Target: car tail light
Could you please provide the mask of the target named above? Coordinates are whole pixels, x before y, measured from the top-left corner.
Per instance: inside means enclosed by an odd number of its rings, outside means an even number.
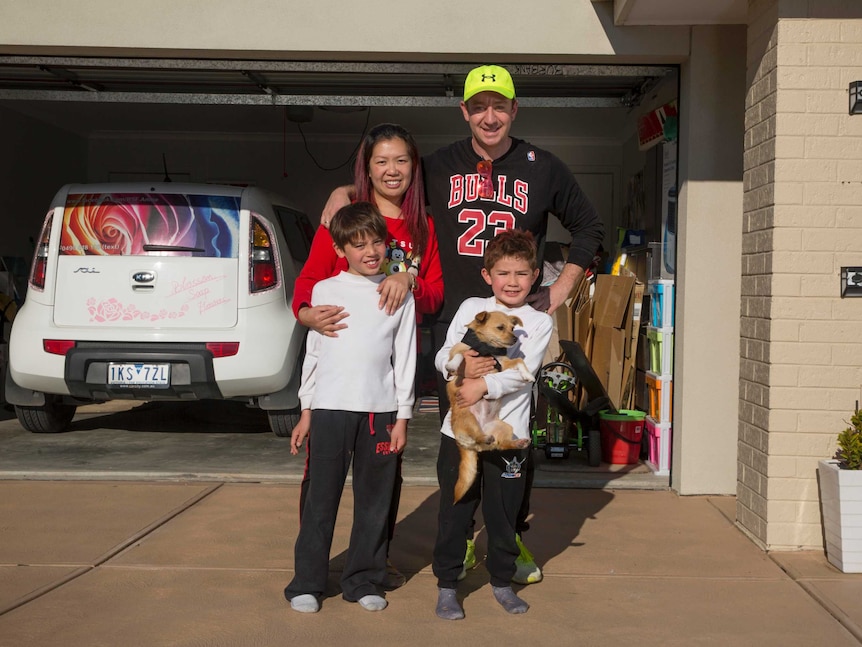
[[[53,214],[48,214],[41,230],[39,242],[36,248],[32,264],[29,282],[31,287],[38,290],[44,290],[45,285],[49,243]]]
[[[239,346],[239,342],[208,342],[206,345],[206,349],[210,351],[214,358],[235,356],[238,352]]]
[[[262,291],[274,287],[278,282],[278,274],[275,261],[272,237],[257,218],[252,218],[251,233],[250,289],[252,293]]]
[[[64,356],[70,350],[76,346],[76,342],[73,340],[43,339],[43,350],[47,353]]]

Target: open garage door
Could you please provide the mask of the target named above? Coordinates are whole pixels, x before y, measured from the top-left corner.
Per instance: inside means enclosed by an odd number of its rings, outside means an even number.
[[[178,59],[76,58],[0,56],[0,99],[145,103],[184,103],[230,105],[365,106],[445,106],[454,103],[472,64],[394,63],[339,63]],[[645,93],[674,68],[658,66],[508,64],[524,107],[629,107],[637,105]]]

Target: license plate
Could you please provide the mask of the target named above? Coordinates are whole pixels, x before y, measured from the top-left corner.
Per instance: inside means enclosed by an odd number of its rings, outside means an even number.
[[[167,388],[170,383],[170,365],[166,363],[157,364],[139,363],[108,363],[108,384],[116,386],[122,386],[156,388]]]

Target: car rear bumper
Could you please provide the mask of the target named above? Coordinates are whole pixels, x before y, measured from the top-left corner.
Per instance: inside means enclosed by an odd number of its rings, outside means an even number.
[[[64,377],[70,395],[78,398],[100,400],[123,399],[221,399],[222,395],[215,382],[212,353],[201,343],[137,343],[79,342],[76,347],[67,352]],[[168,364],[170,368],[170,379],[167,388],[117,386],[108,384],[108,367],[109,363],[139,363]]]

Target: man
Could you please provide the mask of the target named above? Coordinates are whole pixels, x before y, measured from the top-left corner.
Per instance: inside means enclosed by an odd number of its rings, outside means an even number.
[[[565,266],[557,280],[546,289],[534,286],[533,306],[552,314],[567,298],[591,262],[603,236],[604,227],[595,210],[564,163],[552,154],[509,135],[518,110],[514,84],[508,71],[501,66],[487,65],[472,69],[466,78],[461,111],[470,128],[471,137],[451,144],[423,158],[426,193],[437,230],[444,280],[444,304],[438,318],[442,339],[456,309],[466,296],[489,295],[488,287],[481,279],[482,258],[486,244],[500,231],[511,228],[528,229],[538,241],[540,267],[546,234],[548,212],[556,215],[573,238]],[[341,187],[334,191],[324,210],[321,222],[326,226],[331,215],[349,201],[351,187]]]
[[[509,135],[518,112],[518,103],[511,75],[504,67],[485,65],[472,69],[466,77],[461,111],[472,136],[444,147],[423,158],[426,195],[435,224],[444,282],[444,302],[433,328],[435,347],[440,348],[457,308],[469,296],[490,296],[491,292],[481,275],[485,246],[502,230],[515,228],[530,231],[537,241],[539,269],[541,266],[549,213],[554,213],[572,236],[567,262],[557,280],[548,287],[541,287],[541,276],[534,286],[530,301],[534,308],[551,314],[564,303],[591,263],[604,234],[603,223],[566,165],[555,155]],[[542,575],[528,551],[522,546],[515,581],[523,584],[541,581]],[[465,364],[467,377],[481,377],[493,370],[493,359],[467,356]],[[327,226],[329,217],[349,200],[349,186],[334,190],[320,221]],[[526,530],[532,469],[527,468],[527,490],[519,519],[519,531]],[[439,409],[441,422],[448,410],[444,377],[438,374]],[[344,325],[339,322],[347,314],[333,306],[326,330],[334,332]],[[476,563],[468,544],[466,567]]]

